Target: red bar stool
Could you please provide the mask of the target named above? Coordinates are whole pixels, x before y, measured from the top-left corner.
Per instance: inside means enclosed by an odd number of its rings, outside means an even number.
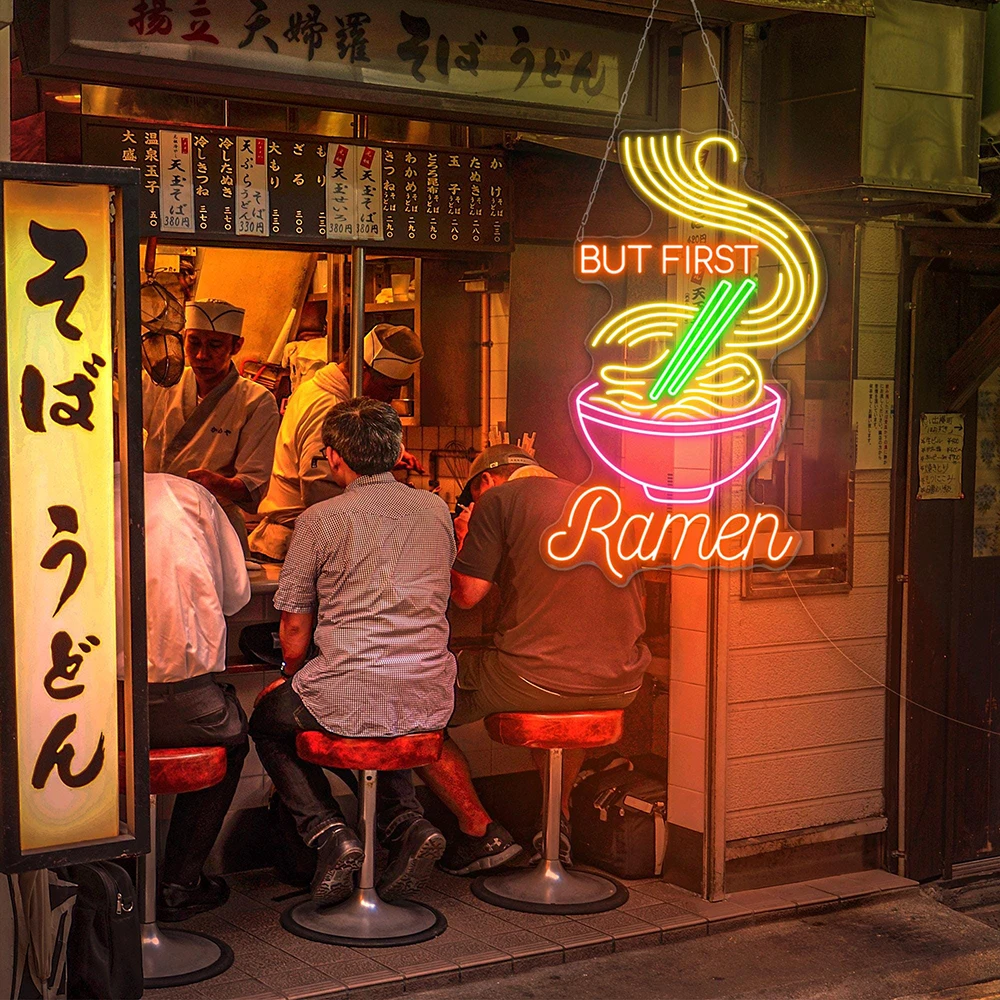
[[[140,899],[142,927],[141,934],[144,986],[149,989],[188,985],[218,976],[232,965],[234,956],[230,947],[223,942],[203,933],[160,927],[156,921],[157,879],[156,795],[197,791],[218,784],[226,775],[227,761],[225,747],[168,748],[150,750],[150,850],[139,866]]]
[[[499,713],[486,717],[485,724],[490,737],[500,744],[548,750],[543,810],[544,821],[542,857],[538,864],[527,869],[479,877],[473,882],[472,891],[481,900],[503,908],[525,912],[564,914],[597,913],[617,908],[628,900],[628,889],[609,877],[565,868],[559,859],[563,750],[595,748],[613,744],[622,737],[623,710],[557,713]]]
[[[374,876],[377,772],[381,770],[400,770],[421,767],[440,759],[443,743],[443,732],[420,733],[392,738],[350,738],[312,731],[298,733],[295,746],[301,759],[326,767],[361,771],[359,802],[360,834],[364,847],[364,860],[354,895],[342,902],[325,906],[310,900],[291,907],[282,914],[281,925],[291,933],[315,941],[357,947],[382,947],[421,943],[439,935],[448,927],[444,916],[432,907],[412,902],[387,903],[376,893]]]

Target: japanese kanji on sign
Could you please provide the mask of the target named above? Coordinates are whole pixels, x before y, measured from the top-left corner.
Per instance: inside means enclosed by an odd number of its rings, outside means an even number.
[[[127,627],[143,604],[141,545],[135,531],[142,521],[141,462],[125,463],[136,471],[116,493],[115,446],[112,382],[116,361],[123,375],[130,303],[126,304],[121,258],[128,253],[124,216],[134,224],[138,178],[132,172],[8,165],[0,175],[0,217],[3,227],[3,362],[6,381],[0,432],[0,530],[7,540],[0,568],[0,615],[8,640],[0,656],[2,767],[3,869],[44,868],[52,852],[65,859],[81,848],[86,857],[114,857],[146,835],[135,827],[135,809],[119,809],[119,753],[125,753],[128,796],[145,783],[147,752],[141,741],[146,725],[130,720],[127,739],[118,731],[119,663],[128,715],[142,704],[143,684],[136,692],[131,675],[132,656],[143,667],[144,636]],[[134,378],[119,378],[121,395],[136,413],[139,391]],[[127,567],[116,573],[117,535],[123,535]],[[124,495],[126,532],[115,531],[119,495]],[[133,184],[129,210],[125,211],[120,186],[126,175]],[[66,175],[65,183],[30,178],[31,171],[50,177]],[[103,183],[84,177],[115,174]]]

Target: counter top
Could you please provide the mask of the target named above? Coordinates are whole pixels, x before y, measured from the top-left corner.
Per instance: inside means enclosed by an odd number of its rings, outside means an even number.
[[[267,594],[273,594],[277,589],[281,566],[281,564],[260,564],[260,569],[249,570],[249,575],[252,595]]]

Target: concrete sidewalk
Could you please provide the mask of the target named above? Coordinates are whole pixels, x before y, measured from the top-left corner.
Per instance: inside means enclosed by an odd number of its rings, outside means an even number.
[[[407,990],[406,995],[425,1000],[519,1000],[534,998],[538,1000],[659,1000],[706,1000],[746,998],[785,1000],[983,1000],[1000,997],[1000,932],[982,921],[944,906],[925,891],[913,890],[835,910],[742,927],[732,931],[597,957],[503,977],[491,977],[430,991]]]

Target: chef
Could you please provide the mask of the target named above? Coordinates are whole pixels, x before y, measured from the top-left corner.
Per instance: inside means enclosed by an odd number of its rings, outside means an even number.
[[[275,399],[267,389],[239,376],[232,359],[243,346],[242,329],[244,310],[221,300],[206,299],[186,304],[185,359],[187,366],[177,384],[165,389],[143,375],[144,427],[148,435],[144,451],[144,471],[167,473],[187,478],[208,489],[217,499],[238,532],[246,553],[246,531],[242,511],[255,512],[270,475],[279,420]]]
[[[328,363],[295,390],[287,403],[276,443],[273,468],[267,493],[259,508],[264,517],[250,536],[249,545],[252,556],[270,561],[282,561],[288,548],[295,520],[304,509],[341,492],[331,478],[322,438],[322,426],[326,416],[334,406],[350,398],[347,363]],[[378,324],[365,336],[362,395],[389,403],[415,372],[424,353],[419,336],[409,327]],[[416,460],[404,451],[401,467],[417,469]]]

